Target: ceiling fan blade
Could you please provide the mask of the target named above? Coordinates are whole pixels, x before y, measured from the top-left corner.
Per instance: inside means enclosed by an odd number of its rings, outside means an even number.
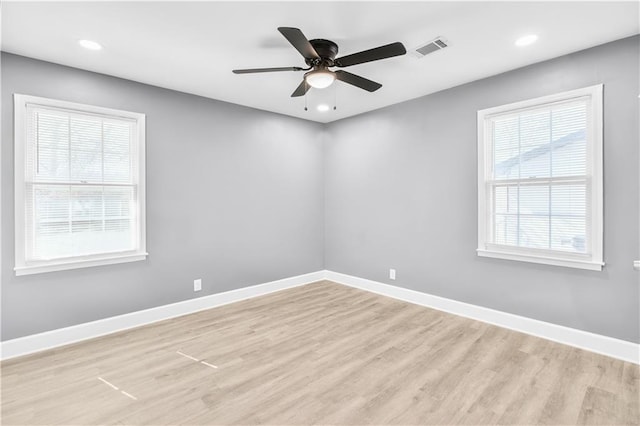
[[[356,53],[339,58],[334,61],[335,65],[339,67],[345,67],[368,62],[375,61],[392,57],[403,55],[407,52],[403,44],[399,42],[395,42],[390,44],[367,50]]]
[[[278,30],[300,53],[305,59],[318,59],[319,55],[311,44],[301,31],[301,30],[297,28],[285,27],[279,27]]]
[[[278,67],[274,68],[269,68],[247,69],[239,69],[231,71],[236,74],[259,73],[266,72],[289,71],[301,71],[305,69],[298,67]]]
[[[383,86],[381,84],[373,81],[351,73],[341,70],[335,71],[336,79],[355,86],[370,92],[374,92]]]
[[[310,86],[305,82],[307,81],[303,79],[303,80],[293,93],[292,92],[291,97],[297,97],[304,96],[310,88]]]

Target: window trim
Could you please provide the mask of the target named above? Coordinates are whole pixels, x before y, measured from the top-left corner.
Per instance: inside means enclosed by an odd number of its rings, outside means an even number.
[[[145,169],[145,114],[107,108],[59,100],[20,94],[14,94],[14,223],[15,263],[14,271],[17,276],[128,262],[145,260],[147,255],[146,248],[146,209],[145,202],[146,198]],[[25,187],[27,128],[26,130],[27,108],[30,104],[84,114],[95,114],[133,120],[136,121],[138,158],[138,172],[135,180],[137,184],[137,209],[139,233],[139,242],[137,250],[118,252],[113,252],[84,256],[78,256],[47,261],[26,261],[25,242]]]
[[[476,251],[478,256],[592,270],[600,272],[605,264],[603,260],[603,105],[603,84],[592,86],[480,110],[477,113],[478,196],[478,247]],[[486,124],[488,120],[498,115],[523,111],[558,102],[564,102],[587,96],[590,97],[589,113],[590,123],[588,147],[592,150],[588,156],[587,168],[591,186],[591,190],[590,255],[555,252],[558,254],[526,248],[492,245],[487,237],[488,227],[487,195],[486,191],[488,174],[491,170],[490,157],[486,152],[491,130]]]

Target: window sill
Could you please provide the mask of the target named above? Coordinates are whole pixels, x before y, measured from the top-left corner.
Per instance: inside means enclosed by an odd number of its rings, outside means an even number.
[[[604,264],[603,262],[586,261],[570,259],[562,259],[528,254],[512,253],[500,251],[480,249],[477,249],[477,255],[481,257],[486,257],[535,263],[542,264],[583,269],[597,271],[601,271]]]
[[[35,265],[21,266],[16,266],[14,269],[16,276],[36,274],[50,272],[75,269],[89,267],[131,262],[145,260],[149,253],[143,252],[141,253],[132,253],[107,255],[99,257],[93,257],[85,259],[76,259],[68,261],[50,262]]]

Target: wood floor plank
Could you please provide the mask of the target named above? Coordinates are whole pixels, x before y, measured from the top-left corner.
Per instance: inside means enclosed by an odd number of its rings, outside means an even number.
[[[325,281],[286,290],[63,347],[2,362],[2,425],[56,424],[60,425],[271,424],[397,425],[418,424],[608,424],[639,425],[639,366],[501,328]]]

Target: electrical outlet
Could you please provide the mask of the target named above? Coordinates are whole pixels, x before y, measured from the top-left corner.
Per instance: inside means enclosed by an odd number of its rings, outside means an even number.
[[[194,283],[194,292],[201,291],[202,289],[202,280],[200,279],[195,279],[193,285]]]
[[[396,270],[394,269],[389,269],[389,277],[391,280],[395,280],[396,278]]]

